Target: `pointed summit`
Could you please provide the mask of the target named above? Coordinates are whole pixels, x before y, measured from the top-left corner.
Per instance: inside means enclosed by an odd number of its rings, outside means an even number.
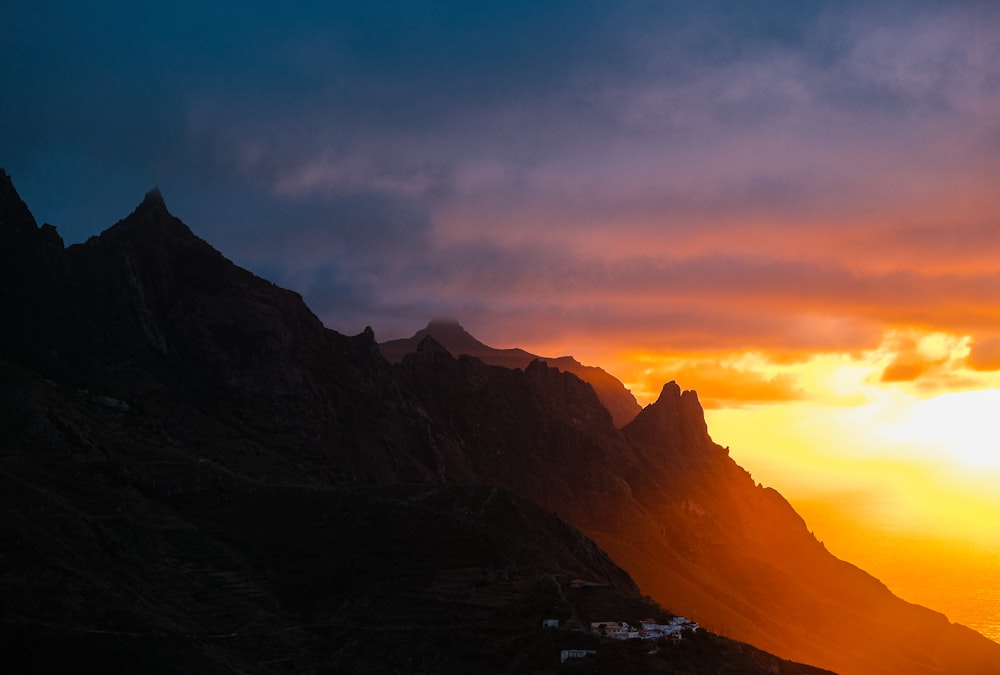
[[[100,235],[102,238],[106,236],[119,237],[148,246],[188,246],[211,248],[208,244],[194,234],[189,227],[169,211],[159,188],[154,187],[144,195],[143,199],[130,214]]]
[[[680,387],[673,379],[662,386],[661,393],[656,401],[656,405],[662,401],[670,401],[680,399],[682,392]]]
[[[165,215],[173,218],[168,209],[161,192],[158,187],[154,187],[144,195],[143,199],[133,212],[130,218],[142,214],[146,214]]]
[[[154,187],[149,191],[148,191],[144,197],[142,204],[149,206],[160,206],[166,209],[166,205],[159,187]]]

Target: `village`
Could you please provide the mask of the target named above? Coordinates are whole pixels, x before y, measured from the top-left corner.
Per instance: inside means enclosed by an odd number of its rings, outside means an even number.
[[[613,639],[622,640],[638,639],[643,640],[653,640],[663,638],[678,640],[683,639],[684,631],[694,631],[698,629],[698,624],[683,617],[678,616],[673,618],[666,624],[658,623],[651,619],[641,621],[638,627],[634,627],[626,622],[614,622],[608,621],[591,623],[591,632]]]
[[[591,622],[590,627],[590,632],[608,639],[619,640],[657,640],[665,638],[676,641],[684,640],[684,633],[697,631],[699,627],[697,623],[680,616],[675,616],[666,623],[660,623],[652,619],[641,620],[638,626],[633,626],[626,622],[605,621]],[[564,664],[567,660],[582,658],[595,654],[597,650],[577,649],[560,650],[560,662]],[[559,628],[559,621],[555,619],[545,619],[542,623],[543,628]]]

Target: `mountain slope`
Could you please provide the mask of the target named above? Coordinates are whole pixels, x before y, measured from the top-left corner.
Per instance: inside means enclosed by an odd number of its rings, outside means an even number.
[[[470,356],[454,357],[428,337],[396,366],[383,359],[370,331],[349,338],[324,329],[297,296],[232,265],[169,214],[159,195],[152,192],[134,213],[98,237],[64,251],[46,228],[34,227],[11,187],[1,204],[0,235],[21,247],[0,254],[27,261],[24,278],[8,272],[0,314],[4,372],[0,421],[6,452],[0,465],[8,513],[4,542],[28,542],[26,549],[3,551],[4,588],[29,590],[3,599],[4,615],[32,620],[36,628],[68,615],[75,633],[139,625],[138,634],[200,645],[190,656],[203,666],[245,657],[218,647],[207,624],[195,629],[176,607],[161,621],[162,590],[143,586],[148,578],[213,596],[199,621],[223,625],[244,611],[281,630],[309,613],[236,570],[255,570],[283,579],[317,570],[302,551],[302,569],[269,558],[265,565],[240,537],[260,533],[259,547],[313,515],[315,503],[342,528],[341,516],[366,510],[342,509],[339,494],[357,486],[472,483],[501,487],[562,517],[595,539],[663,605],[719,630],[792,657],[850,673],[1000,673],[1000,646],[893,596],[878,581],[827,553],[778,493],[759,486],[710,439],[696,395],[671,384],[624,429],[618,430],[591,386],[570,374],[534,361],[522,370],[488,365]],[[314,576],[318,588],[295,593],[346,600]],[[197,587],[184,586],[183,571],[202,565]],[[234,587],[247,602],[234,609],[223,598]],[[259,497],[270,506],[265,514],[242,505]],[[92,607],[119,608],[103,616]]]
[[[629,422],[637,415],[641,408],[630,391],[616,378],[599,367],[583,365],[571,356],[554,358],[540,357],[518,348],[504,349],[493,348],[479,341],[465,330],[458,322],[445,320],[433,320],[425,328],[418,331],[411,337],[379,343],[384,356],[393,363],[399,363],[406,354],[414,352],[424,338],[430,336],[452,354],[473,356],[488,364],[523,369],[535,360],[545,361],[548,365],[576,375],[593,386],[598,397],[611,414],[616,426],[620,428]]]
[[[989,673],[1000,664],[999,646],[937,613],[896,599],[878,580],[829,554],[808,530],[804,522],[776,491],[758,485],[710,438],[697,395],[668,382],[660,397],[619,433],[600,415],[592,390],[579,380],[534,361],[524,372],[489,366],[468,357],[453,358],[439,349],[428,349],[406,358],[400,366],[429,414],[448,426],[445,438],[460,446],[461,463],[449,464],[448,471],[461,471],[462,479],[491,480],[565,517],[600,544],[635,577],[643,590],[661,603],[716,630],[784,656],[847,673]]]
[[[169,437],[148,433],[146,417],[0,361],[0,408],[5,452],[0,470],[2,616],[6,663],[18,663],[17,672],[392,672],[457,672],[552,671],[562,648],[608,649],[606,644],[586,633],[541,630],[541,617],[594,621],[611,615],[632,620],[664,612],[640,596],[629,576],[573,527],[504,491],[486,486],[403,485],[322,487],[267,484],[242,478],[215,462],[192,458]],[[568,582],[579,577],[604,583],[607,587],[576,597]],[[761,665],[778,661],[759,655],[747,661],[747,672],[769,672]],[[720,641],[719,652],[740,651],[739,646]],[[618,659],[642,658],[633,651],[618,654]]]
[[[591,542],[565,523],[508,493],[490,487],[422,485],[335,487],[277,485],[244,479],[217,463],[192,457],[171,438],[151,432],[149,418],[0,362],[0,417],[5,453],[0,468],[0,539],[3,543],[0,572],[5,661],[19,672],[430,672],[439,673],[502,672],[515,663],[547,673],[563,648],[601,648],[590,635],[540,630],[541,617],[572,615],[559,601],[560,589],[576,576],[608,583],[604,600],[632,617],[663,612],[640,597],[631,579]]]

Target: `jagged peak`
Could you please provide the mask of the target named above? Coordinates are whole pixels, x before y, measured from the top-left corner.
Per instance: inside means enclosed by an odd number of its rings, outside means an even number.
[[[682,391],[679,385],[673,379],[663,385],[661,392],[656,402],[679,399],[682,395]]]
[[[696,390],[683,390],[676,381],[672,380],[663,385],[659,397],[653,405],[669,401],[677,401],[686,407],[702,409]]]
[[[692,406],[696,405],[700,409],[702,408],[697,392],[694,390],[686,390],[681,393],[681,398],[682,402],[685,402]]]
[[[145,194],[142,200],[127,220],[152,216],[154,220],[160,221],[159,216],[167,216],[171,219],[174,219],[167,206],[161,192],[158,187],[154,187]]]
[[[188,226],[169,211],[159,188],[154,187],[145,194],[143,199],[130,214],[103,233],[101,237],[110,232],[118,236],[124,235],[127,239],[179,243],[187,245],[211,246],[195,235]]]
[[[715,447],[708,433],[704,412],[695,390],[683,391],[676,381],[671,380],[664,385],[658,399],[644,408],[625,428],[628,434],[643,436],[652,441],[688,447]]]
[[[25,203],[17,191],[10,176],[4,169],[0,168],[0,230],[6,233],[16,233],[22,236],[28,233],[32,233],[37,230],[37,222]]]

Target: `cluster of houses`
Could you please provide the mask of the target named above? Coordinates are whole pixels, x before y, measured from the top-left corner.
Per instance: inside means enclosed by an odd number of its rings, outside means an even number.
[[[620,640],[653,640],[663,638],[675,640],[681,640],[685,631],[695,631],[699,628],[698,624],[683,617],[678,616],[672,618],[668,623],[662,624],[650,619],[641,621],[638,627],[632,626],[626,622],[618,622],[604,621],[591,623],[591,632],[608,638]],[[560,658],[561,664],[570,659],[581,659],[596,653],[595,650],[573,649],[561,651]],[[554,628],[559,628],[559,621],[555,619],[546,619],[543,623],[543,627]],[[655,649],[650,654],[656,653]]]
[[[641,621],[639,626],[632,626],[625,622],[615,622],[607,621],[591,623],[591,632],[613,639],[624,640],[636,639],[647,640],[653,640],[663,638],[682,639],[684,631],[694,631],[698,629],[698,624],[683,617],[679,616],[671,618],[668,623],[662,624],[650,619]]]
[[[680,616],[675,616],[667,624],[661,624],[651,619],[643,620],[637,627],[625,622],[604,621],[591,623],[591,632],[607,638],[622,640],[638,639],[645,640],[653,640],[661,638],[668,638],[678,640],[682,639],[684,631],[696,631],[699,627],[697,623]],[[560,623],[558,619],[545,619],[542,623],[543,628],[560,628]]]

